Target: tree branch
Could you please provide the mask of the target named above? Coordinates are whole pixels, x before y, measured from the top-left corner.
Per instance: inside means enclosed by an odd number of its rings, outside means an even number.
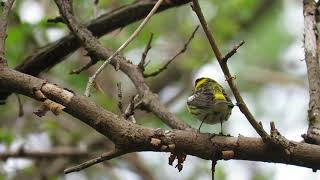
[[[141,98],[142,96],[142,103],[156,115],[166,124],[172,128],[179,129],[190,129],[190,126],[178,119],[171,113],[161,104],[159,99],[157,95],[151,92],[150,89],[145,82],[144,78],[141,72],[137,66],[133,64],[128,61],[122,56],[118,54],[118,55],[111,59],[110,64],[117,68],[119,65],[119,69],[125,73],[132,81],[137,89]],[[72,10],[62,5],[64,4],[62,2],[58,4],[60,10],[64,17],[69,16],[71,17],[65,18],[69,27],[83,44],[87,51],[91,54],[100,59],[109,59],[114,53],[110,50],[102,46],[97,39],[93,36],[89,30],[82,26],[73,18],[71,14],[66,12]],[[61,1],[55,0],[59,2]]]
[[[168,147],[174,143],[175,150],[204,159],[211,160],[213,152],[219,151],[233,151],[234,155],[227,158],[231,159],[281,163],[311,168],[315,170],[320,169],[320,146],[309,144],[290,141],[293,144],[289,158],[283,151],[283,150],[268,143],[263,142],[260,138],[250,138],[241,136],[237,137],[213,136],[210,134],[200,134],[193,131],[175,130],[169,132],[159,129],[146,128],[129,122],[97,105],[86,97],[78,95],[56,85],[47,82],[41,79],[6,68],[0,68],[0,86],[8,91],[23,94],[32,98],[37,99],[34,93],[36,89],[40,90],[45,96],[55,102],[59,103],[65,107],[64,111],[83,122],[110,139],[115,143],[117,148],[125,149],[131,152],[142,151],[163,151],[167,152],[172,150],[164,147]],[[155,145],[151,143],[150,139],[159,138],[159,144]]]
[[[16,69],[22,72],[36,76],[40,73],[51,68],[55,65],[61,62],[71,53],[80,47],[80,44],[72,34],[69,35],[56,42],[49,44],[42,48],[41,48],[34,52],[23,61],[23,63],[17,66]],[[131,23],[139,20],[146,16],[147,14],[154,5],[156,1],[136,1],[136,3],[121,7],[111,12],[109,12],[89,22],[86,27],[92,32],[95,37],[100,37],[105,34],[114,30],[125,26]],[[251,27],[254,21],[258,19],[264,15],[277,1],[262,0],[262,1],[254,12],[252,18],[244,20],[240,22],[241,29],[247,29]],[[192,0],[178,0],[180,1],[175,1],[169,4],[164,4],[160,6],[159,12],[175,7],[177,7],[187,3]],[[11,94],[8,92],[0,92],[0,104],[4,104],[5,99]],[[227,39],[231,39],[230,35]],[[169,82],[166,78],[165,82]]]
[[[303,0],[304,19],[304,23],[305,29],[304,27],[305,35],[304,41],[305,53],[305,61],[307,66],[307,70],[309,86],[309,96],[310,94],[309,105],[308,116],[309,126],[307,134],[303,135],[305,141],[309,143],[316,144],[320,144],[320,79],[319,56],[317,50],[317,43],[318,33],[316,27],[316,10],[317,12],[316,4],[314,0]]]
[[[126,152],[121,150],[115,149],[109,152],[105,153],[98,157],[85,162],[73,167],[68,168],[64,170],[64,173],[67,174],[72,172],[76,172],[82,170],[91,166],[107,160],[109,160],[122,155],[126,153]]]
[[[206,21],[201,10],[198,0],[193,0],[193,5],[192,7],[195,12],[197,15],[202,26],[213,51],[225,76],[228,83],[233,93],[236,100],[237,100],[237,104],[241,112],[245,115],[249,122],[254,128],[259,135],[264,139],[268,138],[269,136],[267,133],[254,117],[248,108],[243,99],[233,79],[234,79],[231,75],[228,67],[226,63],[227,59],[223,59],[223,56],[218,47],[212,34],[209,29]],[[230,54],[232,53],[228,53],[226,54]]]
[[[69,54],[73,52],[80,47],[81,44],[72,33],[58,41],[50,44],[35,52],[24,60],[22,64],[19,65],[15,68],[19,71],[32,75],[37,76],[41,72],[52,67],[57,64],[64,60]],[[154,6],[156,2],[155,0],[149,1],[137,1],[136,3],[124,6],[113,11],[107,13],[89,22],[85,27],[91,32],[94,37],[100,37],[119,28],[124,27],[130,24],[140,20],[144,18],[150,11]],[[183,5],[191,1],[192,0],[180,0],[171,4],[166,3],[162,4],[157,11],[157,13],[161,12],[165,10]]]
[[[48,69],[63,61],[68,55],[76,50],[80,47],[80,43],[77,39],[72,33],[59,40],[53,43],[47,45],[33,53],[29,56],[19,65],[15,69],[22,72],[35,76]],[[132,23],[142,19],[147,15],[154,6],[156,2],[155,0],[149,1],[139,1],[133,4],[127,5],[105,14],[89,22],[86,26],[88,30],[92,33],[94,37],[100,37],[114,30],[119,28],[124,27]],[[192,0],[180,0],[173,3],[165,3],[160,6],[157,13],[171,8],[180,6],[186,4]],[[6,98],[10,95],[10,92],[7,92],[0,89],[0,105],[5,103]],[[77,72],[84,70],[81,68],[75,71],[79,71]],[[109,51],[110,54],[113,51]],[[92,64],[88,64],[89,67]],[[85,65],[83,68],[87,68]]]
[[[90,77],[86,87],[85,94],[87,96],[91,95],[90,94],[90,90],[99,73],[101,73],[104,68],[109,64],[111,60],[128,46],[139,34],[143,28],[160,6],[163,1],[164,0],[158,0],[158,1],[146,17],[141,23],[138,27],[123,44],[110,56],[109,56],[107,60],[105,60],[103,64],[99,67],[97,71]],[[116,62],[116,70],[120,69],[119,68],[118,62]],[[70,26],[69,27],[70,29]]]
[[[141,59],[138,65],[138,66],[142,73],[143,71],[144,73],[146,63],[145,61],[148,53],[151,48],[151,44],[153,39],[153,33],[151,33],[149,40],[142,55]]]
[[[97,59],[94,55],[90,55],[88,52],[87,56],[91,57],[90,58],[89,62],[84,65],[83,65],[80,67],[71,71],[69,74],[79,74],[83,71],[88,69],[92,66],[96,64],[99,60],[100,59]]]
[[[246,42],[242,41],[238,44],[231,50],[221,59],[222,63],[225,63],[223,64],[227,63],[227,60],[233,56],[237,51],[237,50]]]
[[[14,2],[14,0],[8,0],[4,2],[2,2],[3,7],[0,7],[0,8],[4,8],[2,9],[2,13],[0,19],[0,66],[6,66],[7,64],[5,56],[5,43],[7,35],[6,33],[8,21],[9,17],[8,17],[11,10],[12,6]]]

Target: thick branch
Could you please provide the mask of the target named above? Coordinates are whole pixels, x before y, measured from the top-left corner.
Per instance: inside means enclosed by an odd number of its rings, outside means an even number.
[[[309,122],[309,127],[306,135],[303,136],[306,142],[317,144],[320,144],[320,77],[320,71],[317,50],[317,35],[318,33],[316,27],[316,4],[314,0],[304,0],[303,3],[304,15],[305,37],[304,41],[305,53],[305,61],[307,66],[307,70],[309,86],[309,93],[310,97],[309,102],[308,118]]]
[[[128,150],[133,151],[170,151],[162,147],[174,144],[175,150],[204,159],[211,159],[213,152],[218,150],[227,151],[234,151],[234,156],[227,159],[233,159],[268,162],[281,163],[311,168],[315,170],[320,168],[320,146],[290,141],[292,145],[291,152],[289,157],[280,149],[265,143],[259,138],[214,136],[213,139],[211,134],[201,134],[191,131],[175,130],[171,132],[165,132],[160,129],[153,129],[147,128],[131,123],[104,109],[98,106],[88,98],[72,93],[67,90],[35,77],[28,75],[6,68],[0,68],[0,87],[10,91],[23,94],[36,99],[34,92],[35,89],[40,89],[44,95],[52,100],[65,106],[64,111],[75,117],[110,139],[116,144],[116,147],[124,147]],[[150,143],[151,138],[157,138],[161,141],[159,145],[154,145]]]
[[[37,76],[41,72],[61,62],[68,55],[80,47],[80,42],[76,40],[74,35],[71,34],[58,41],[50,44],[34,53],[26,59],[23,63],[16,67],[16,69],[22,72],[32,75]],[[122,7],[111,12],[105,14],[90,22],[86,27],[86,28],[92,32],[93,36],[100,37],[119,28],[124,27],[132,23],[142,19],[148,14],[154,5],[155,5],[156,1],[152,0],[153,1],[137,1],[137,3],[132,4]],[[191,1],[189,0],[180,0],[176,2],[168,4],[162,4],[159,8],[157,12],[161,12],[170,8],[181,6]]]

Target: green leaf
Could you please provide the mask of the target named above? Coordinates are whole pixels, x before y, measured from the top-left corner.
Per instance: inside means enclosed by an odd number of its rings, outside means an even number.
[[[5,129],[0,129],[0,143],[5,143],[3,144],[9,145],[13,142],[14,138],[13,134],[9,131]]]

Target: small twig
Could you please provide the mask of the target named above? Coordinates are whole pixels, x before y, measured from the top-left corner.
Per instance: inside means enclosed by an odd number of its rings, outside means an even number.
[[[90,54],[92,53],[89,53],[86,55],[90,57],[90,61],[86,64],[76,69],[72,70],[69,74],[79,74],[83,71],[87,70],[88,69],[92,66],[96,64],[99,60],[98,58],[93,55]]]
[[[238,44],[224,56],[221,61],[223,62],[221,63],[227,63],[228,59],[231,57],[237,52],[238,48],[239,48],[246,42],[242,41]]]
[[[24,115],[23,104],[19,95],[17,93],[16,96],[18,101],[19,109],[18,117],[22,117]]]
[[[146,47],[145,48],[144,52],[143,53],[140,61],[138,65],[138,68],[142,71],[140,72],[144,72],[145,68],[145,63],[146,65],[145,61],[148,53],[151,48],[151,44],[153,39],[153,33],[151,33],[149,40]]]
[[[204,17],[198,1],[199,0],[192,0],[193,2],[192,8],[198,17],[199,20],[205,33],[213,51],[223,72],[230,87],[239,106],[240,111],[245,115],[247,119],[256,131],[262,138],[263,140],[267,140],[270,136],[268,134],[258,122],[252,114],[246,105],[232,77],[228,67],[226,63],[223,63],[223,57],[211,32],[208,27],[207,23]],[[232,53],[228,53],[226,54],[230,54]]]
[[[122,94],[121,83],[119,83],[121,82],[117,83],[118,97],[118,107],[122,115],[123,114],[124,114],[123,106],[122,101],[123,94],[122,96]]]
[[[168,60],[166,64],[161,67],[161,68],[156,71],[149,74],[144,74],[144,76],[145,78],[152,77],[157,75],[167,68],[170,63],[180,55],[186,51],[188,46],[193,38],[194,38],[195,34],[197,31],[199,27],[200,26],[197,26],[187,41],[184,45],[182,49],[175,55],[169,60]]]
[[[217,160],[212,160],[212,162],[211,166],[212,164],[211,168],[212,176],[212,180],[216,179],[215,178],[215,169],[217,162]]]
[[[139,97],[138,93],[137,95],[133,96],[130,100],[129,104],[126,109],[124,114],[124,118],[134,123],[136,123],[134,116],[135,110],[137,108],[141,105],[141,101],[138,101]]]
[[[3,8],[2,13],[0,19],[0,66],[2,65],[6,66],[7,64],[7,62],[5,58],[5,43],[7,35],[6,33],[8,21],[8,17],[11,9],[14,2],[14,0],[8,0],[5,2],[1,1],[3,6],[4,7],[0,7],[1,8]]]
[[[129,117],[134,115],[134,109],[135,105],[134,101],[134,97],[131,98],[133,99],[131,99],[129,104],[125,112],[125,114],[124,114],[126,119],[130,118]]]
[[[270,123],[271,130],[270,128],[270,134],[271,138],[269,139],[272,144],[275,145],[284,151],[287,156],[288,156],[292,153],[293,149],[292,151],[294,145],[290,143],[290,141],[283,136],[282,137],[281,133],[276,129],[275,124],[272,120]]]
[[[136,97],[138,97],[138,95],[131,97],[129,104],[126,109],[124,114],[124,118],[127,119],[131,116],[134,115],[135,100]]]
[[[47,19],[47,23],[65,23],[62,17],[60,16],[58,16],[54,18]]]
[[[117,149],[114,149],[114,150],[107,152],[103,154],[98,157],[85,162],[76,166],[65,169],[64,172],[66,174],[73,172],[76,172],[87,168],[91,166],[107,160],[109,160],[127,153],[128,152]]]
[[[216,179],[215,178],[215,170],[218,160],[222,159],[222,151],[221,147],[217,146],[219,145],[213,144],[213,148],[212,146],[213,151],[211,157],[211,170],[212,180]]]
[[[127,40],[108,58],[89,79],[89,80],[86,87],[85,94],[87,97],[90,95],[90,90],[92,86],[93,83],[97,77],[100,72],[109,64],[111,60],[121,52],[124,48],[128,46],[131,41],[136,37],[137,37],[143,28],[150,19],[152,16],[156,11],[163,1],[164,0],[158,0],[158,1],[154,6],[150,12],[147,16],[139,26]],[[120,69],[119,68],[119,64],[117,61],[116,66],[116,70]]]
[[[71,74],[79,74],[83,71],[87,70],[88,69],[93,65],[96,64],[97,61],[90,60],[88,63],[78,68],[73,70],[70,72],[68,73]]]

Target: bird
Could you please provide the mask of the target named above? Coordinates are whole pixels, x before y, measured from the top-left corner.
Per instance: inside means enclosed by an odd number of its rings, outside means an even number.
[[[210,124],[216,124],[220,122],[221,128],[220,134],[223,134],[222,129],[222,123],[228,120],[231,114],[234,105],[229,97],[226,93],[222,86],[214,80],[210,78],[206,77],[202,77],[197,79],[196,80],[194,86],[192,95],[188,97],[187,102],[187,107],[189,112],[199,120],[201,121],[198,131],[200,134],[200,130],[203,123]]]

